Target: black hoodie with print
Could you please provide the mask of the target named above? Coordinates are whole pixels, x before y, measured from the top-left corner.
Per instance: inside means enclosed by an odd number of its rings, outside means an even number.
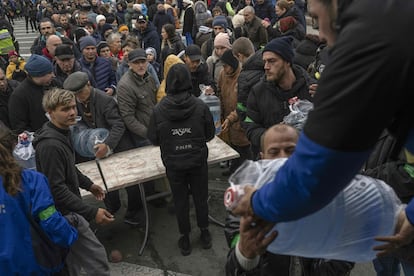
[[[165,167],[174,170],[184,170],[200,166],[207,161],[208,153],[206,142],[214,138],[215,130],[213,119],[207,105],[202,101],[192,95],[192,86],[190,74],[185,64],[177,64],[172,66],[167,76],[166,85],[167,96],[163,98],[159,104],[157,104],[151,117],[148,129],[148,139],[155,145],[160,145],[162,161]]]

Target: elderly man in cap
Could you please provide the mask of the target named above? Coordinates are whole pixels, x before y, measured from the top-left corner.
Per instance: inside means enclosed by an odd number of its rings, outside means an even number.
[[[6,126],[10,128],[8,104],[10,97],[13,92],[19,84],[19,82],[15,80],[9,80],[7,79],[4,71],[0,67],[0,122],[1,122]]]
[[[191,75],[192,87],[193,95],[197,97],[201,95],[201,91],[198,85],[203,84],[208,87],[205,92],[207,94],[213,94],[216,89],[216,86],[208,71],[208,66],[204,61],[201,55],[201,51],[199,45],[193,44],[187,47],[185,51],[184,58],[185,63],[188,67],[190,71]]]
[[[134,148],[129,131],[127,130],[119,112],[117,104],[114,99],[101,91],[93,87],[90,82],[88,76],[85,72],[75,72],[68,77],[63,84],[63,88],[74,92],[76,96],[76,106],[78,111],[78,115],[83,119],[79,122],[89,128],[106,128],[110,133],[103,143],[96,145],[96,150],[95,154],[96,158],[103,158],[108,156],[113,152],[120,152]],[[111,191],[105,198],[105,204],[109,212],[113,214],[117,212],[121,206],[121,202],[119,199],[119,191]],[[128,207],[127,214],[134,213],[140,208],[134,206],[136,202],[140,202],[138,187],[127,187],[128,197]]]
[[[147,138],[147,133],[150,117],[153,111],[156,101],[157,86],[154,80],[147,71],[148,64],[145,50],[141,49],[135,49],[128,53],[128,64],[129,68],[127,72],[123,75],[118,84],[118,92],[117,96],[120,113],[126,126],[131,133],[136,147],[141,147],[151,144]],[[135,212],[127,212],[124,222],[134,225],[142,224],[143,218],[143,213],[141,210],[141,203],[129,201],[129,205],[134,203]],[[152,193],[155,185],[151,182],[144,185],[147,194]]]
[[[98,89],[93,87],[89,80],[88,74],[84,72],[79,71],[71,74],[67,77],[63,84],[63,88],[74,92],[76,96],[78,115],[82,118],[81,123],[85,124],[88,128],[104,128],[109,130],[109,135],[103,143],[96,145],[96,149],[95,156],[98,158],[105,158],[113,152],[127,150],[132,148],[131,141],[127,139],[129,137],[123,133],[125,133],[125,126],[119,113],[117,104],[114,99]]]
[[[257,85],[253,86],[247,100],[247,111],[246,116],[242,125],[246,131],[247,136],[253,146],[252,149],[254,154],[258,154],[260,147],[261,138],[266,129],[275,124],[282,122],[284,117],[290,113],[289,104],[289,100],[295,98],[313,101],[308,89],[309,85],[315,82],[302,67],[292,64],[294,54],[290,38],[286,37],[282,37],[274,39],[267,44],[263,51],[263,59],[265,74],[265,78],[262,78]]]
[[[95,154],[96,158],[104,158],[108,156],[113,152],[119,152],[131,149],[133,148],[133,143],[131,139],[130,134],[126,129],[123,121],[119,113],[118,106],[114,99],[101,91],[93,87],[90,82],[88,76],[85,72],[75,72],[68,77],[63,84],[63,88],[74,92],[76,96],[76,103],[78,114],[83,119],[77,124],[83,124],[88,128],[106,128],[109,132],[109,136],[101,143],[96,145],[96,150]],[[105,199],[107,210],[113,214],[121,207],[118,191],[113,191],[108,194]],[[129,202],[133,202],[139,200],[139,192],[136,187],[127,188]],[[132,203],[128,207],[128,212],[135,211]]]
[[[48,121],[42,106],[42,100],[45,90],[51,85],[54,76],[52,63],[46,58],[39,55],[33,54],[26,63],[25,68],[28,77],[18,86],[10,97],[9,104],[9,116],[11,128],[16,132],[20,133],[26,130],[31,131],[36,131],[41,128],[44,123]]]
[[[88,71],[91,75],[97,88],[103,91],[110,96],[114,95],[116,87],[116,78],[115,73],[112,69],[111,62],[107,59],[97,56],[96,40],[90,36],[85,36],[80,39],[80,49],[82,52],[82,56],[80,60],[81,66],[84,69]]]
[[[75,58],[73,48],[68,45],[63,44],[56,47],[55,54],[55,62],[53,66],[53,71],[55,75],[55,80],[56,86],[62,88],[64,82],[69,75],[75,72],[79,71],[83,71],[87,73],[90,80],[92,80],[92,85],[94,85],[92,76],[88,70],[82,68],[79,62]]]
[[[123,75],[118,84],[118,102],[121,115],[128,129],[133,133],[137,146],[140,146],[149,144],[147,137],[147,129],[149,122],[150,115],[151,115],[156,102],[156,94],[157,88],[154,79],[148,74],[147,69],[148,64],[145,50],[141,49],[136,49],[128,53],[128,64],[129,68],[127,72]]]
[[[135,23],[135,27],[136,27],[133,31],[141,43],[140,48],[145,49],[149,47],[153,47],[158,52],[156,53],[160,53],[161,47],[161,43],[159,34],[158,34],[156,29],[152,24],[152,23],[147,21],[146,17],[143,15],[139,15]]]

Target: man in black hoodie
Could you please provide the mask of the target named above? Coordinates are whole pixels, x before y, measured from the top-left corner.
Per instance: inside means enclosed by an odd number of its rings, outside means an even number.
[[[196,210],[197,224],[201,231],[200,239],[204,249],[208,249],[212,246],[210,233],[208,229],[208,168],[207,164],[208,150],[206,143],[214,137],[215,129],[212,116],[206,104],[192,95],[192,86],[190,73],[185,64],[175,64],[169,71],[166,81],[166,95],[155,108],[150,120],[148,131],[148,139],[155,145],[160,145],[161,156],[171,188],[173,195],[179,229],[181,236],[178,242],[182,255],[186,256],[191,253],[189,234],[191,230],[189,214],[189,200],[188,196],[191,190]]]
[[[33,143],[36,150],[36,166],[38,170],[47,176],[57,210],[72,221],[76,221],[75,225],[79,234],[78,239],[72,246],[66,260],[66,264],[70,275],[79,275],[82,267],[90,275],[110,275],[105,249],[89,227],[88,221],[95,219],[96,224],[107,224],[114,220],[113,216],[106,210],[88,205],[83,202],[80,194],[79,187],[88,190],[99,200],[103,200],[105,196],[103,189],[95,184],[78,170],[75,165],[74,153],[70,137],[70,126],[76,124],[76,104],[75,95],[71,91],[55,88],[44,95],[42,104],[50,118],[50,122],[45,123],[38,133]]]

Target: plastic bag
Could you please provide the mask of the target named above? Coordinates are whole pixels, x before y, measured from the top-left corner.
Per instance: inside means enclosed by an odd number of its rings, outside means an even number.
[[[16,160],[23,168],[30,169],[36,169],[35,158],[35,151],[32,142],[34,138],[34,132],[24,131],[24,132],[18,135],[18,142],[13,152],[13,154]]]
[[[351,181],[331,202],[321,209],[305,217],[293,221],[277,223],[273,229],[279,232],[278,237],[267,247],[267,251],[277,254],[350,261],[351,262],[366,262],[371,261],[375,258],[376,254],[372,247],[382,244],[374,239],[378,236],[389,236],[393,234],[397,223],[397,219],[404,207],[390,186],[380,180],[357,174]],[[262,160],[258,162],[251,161],[243,163],[242,168],[238,169],[229,179],[231,187],[226,191],[225,206],[229,209],[236,207],[241,196],[237,193],[248,184],[258,188],[268,183],[274,178],[286,159],[277,159],[273,160]]]
[[[289,106],[289,107],[291,111],[288,115],[284,117],[283,122],[294,127],[298,130],[300,131],[302,130],[305,123],[306,122],[309,111],[313,109],[313,103],[312,103],[307,100],[298,100],[294,102]]]
[[[98,128],[92,129],[88,128],[85,124],[79,123],[71,127],[71,132],[72,144],[76,152],[80,155],[84,157],[91,158],[95,158],[95,145],[102,143],[106,140],[109,135],[109,131],[104,128]]]
[[[284,163],[286,160],[286,158],[279,158],[281,159],[269,160],[257,160],[259,161],[246,160],[229,178],[230,187],[226,191],[224,197],[224,204],[228,210],[234,209],[237,205],[240,199],[244,194],[244,185],[251,185],[258,188],[271,181],[275,176],[275,174]]]

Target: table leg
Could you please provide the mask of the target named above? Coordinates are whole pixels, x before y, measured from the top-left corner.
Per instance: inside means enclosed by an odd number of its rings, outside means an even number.
[[[144,184],[143,183],[139,183],[138,185],[139,187],[140,195],[144,212],[145,214],[145,232],[144,239],[139,250],[139,256],[141,256],[147,244],[149,235],[149,213],[147,204],[146,199],[145,191],[143,186]]]

